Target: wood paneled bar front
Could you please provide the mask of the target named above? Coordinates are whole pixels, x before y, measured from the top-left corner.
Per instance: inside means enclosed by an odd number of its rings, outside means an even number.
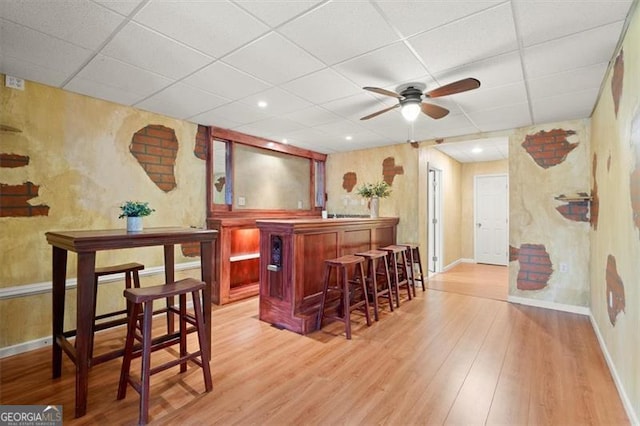
[[[301,334],[306,334],[316,330],[316,323],[323,284],[324,260],[377,248],[395,243],[399,218],[340,218],[329,219],[256,220],[256,224],[260,232],[260,257],[259,286],[260,298],[259,319]]]

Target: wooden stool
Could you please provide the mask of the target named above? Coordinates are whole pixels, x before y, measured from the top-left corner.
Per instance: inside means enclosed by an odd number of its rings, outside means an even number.
[[[412,275],[413,285],[413,295],[416,296],[416,290],[417,281],[421,281],[422,290],[426,292],[426,289],[421,260],[419,248],[419,245],[414,243],[403,243],[398,245],[404,246],[408,248],[408,253],[410,269]],[[418,264],[418,272],[417,274],[414,265]]]
[[[127,300],[127,309],[106,313],[107,314],[96,315],[97,299],[99,277],[110,275],[121,274],[125,274],[125,288],[129,289],[133,287],[138,288],[140,287],[139,271],[144,269],[144,265],[136,262],[96,268],[95,267],[94,278],[94,284],[95,288],[93,302],[93,331],[89,345],[90,355],[93,359],[94,337],[95,332],[127,323],[127,316],[131,309],[131,304]],[[108,355],[105,357],[100,357],[96,360],[92,360],[92,365],[114,358],[115,356]],[[124,316],[120,318],[96,324],[97,321],[117,316]]]
[[[318,315],[317,326],[318,330],[322,328],[322,322],[325,317],[338,320],[344,322],[345,328],[346,338],[351,340],[351,325],[350,314],[354,310],[364,306],[367,325],[370,326],[371,324],[363,264],[364,264],[364,258],[359,256],[351,255],[347,255],[335,259],[325,260],[324,287],[321,298],[320,309]],[[325,305],[329,291],[339,292],[341,296],[342,316],[325,315]],[[364,299],[353,304],[350,299],[350,285],[359,285]],[[353,280],[349,280],[347,266],[354,265],[356,270],[355,271]],[[331,270],[336,269],[336,286],[330,286]]]
[[[128,327],[124,356],[118,390],[117,399],[122,399],[126,396],[127,382],[140,394],[139,424],[147,424],[148,418],[150,376],[179,364],[181,372],[185,372],[187,361],[191,360],[203,370],[206,392],[212,391],[212,382],[209,363],[209,345],[204,328],[204,320],[200,297],[205,286],[204,282],[190,278],[186,278],[173,283],[150,287],[128,289],[124,290],[124,296],[132,305],[132,310],[129,316]],[[168,309],[179,315],[179,332],[171,333],[152,339],[152,329],[153,301],[179,295],[179,310],[172,306]],[[180,344],[180,357],[164,364],[151,368],[150,363],[150,353],[176,344]],[[132,358],[142,356],[142,367],[140,380],[129,375]],[[187,352],[187,334],[196,331],[198,336],[199,350],[192,353]],[[187,293],[191,293],[193,301],[194,317],[187,313]],[[143,317],[141,330],[137,325],[141,310]],[[142,347],[134,349],[134,339],[142,343]],[[196,328],[187,328],[187,322]]]
[[[399,292],[401,286],[406,286],[408,293],[408,299],[412,300],[412,293],[407,270],[409,266],[408,262],[407,253],[408,249],[406,247],[398,245],[390,245],[379,249],[388,252],[389,258],[389,263],[391,270],[391,276],[393,283],[393,288],[395,292],[396,300],[396,304],[399,308],[400,304]]]
[[[373,298],[374,308],[374,317],[376,321],[379,321],[379,305],[378,298],[386,295],[388,299],[390,310],[393,311],[394,307],[393,307],[391,283],[389,272],[387,252],[379,250],[370,250],[365,252],[356,253],[356,256],[361,256],[365,258],[367,262],[367,271],[366,280],[371,286],[371,290]],[[379,290],[377,277],[379,274],[385,277],[386,288]],[[383,272],[378,272],[378,269],[382,266]],[[376,262],[380,259],[381,263]]]

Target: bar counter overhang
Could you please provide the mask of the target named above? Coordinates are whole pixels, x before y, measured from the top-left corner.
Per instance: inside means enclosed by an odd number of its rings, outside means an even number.
[[[324,260],[377,248],[396,243],[397,224],[400,220],[396,217],[378,218],[295,219],[283,220],[257,220],[256,224],[260,231],[260,292],[259,315],[260,320],[302,334],[306,334],[316,330],[316,323],[323,286],[324,268]]]

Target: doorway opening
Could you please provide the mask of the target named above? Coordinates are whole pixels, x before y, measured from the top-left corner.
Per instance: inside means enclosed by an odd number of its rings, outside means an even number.
[[[428,238],[428,255],[427,253],[429,275],[431,275],[442,272],[442,248],[443,244],[442,235],[442,171],[436,168],[429,166],[428,173],[428,216],[427,220]]]

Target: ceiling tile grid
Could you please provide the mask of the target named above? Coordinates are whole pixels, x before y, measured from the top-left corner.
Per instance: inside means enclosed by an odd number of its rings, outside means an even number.
[[[0,72],[91,96],[202,124],[244,131],[327,153],[433,138],[444,138],[547,122],[589,117],[632,1],[628,0],[551,1],[535,0],[456,1],[442,0],[419,1],[275,0],[260,2],[253,0],[64,0],[1,0],[0,5]],[[421,115],[413,125],[404,121],[398,107],[364,122],[359,118],[398,104],[396,98],[362,90],[366,86],[396,91],[400,85],[412,82],[426,84],[426,91],[469,77],[477,78],[482,84],[477,90],[423,101],[450,109],[449,115],[437,120]]]

